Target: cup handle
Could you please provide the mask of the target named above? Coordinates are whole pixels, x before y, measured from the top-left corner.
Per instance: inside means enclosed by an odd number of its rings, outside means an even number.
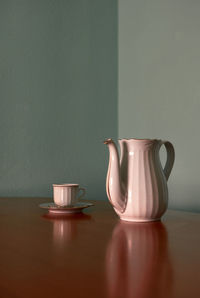
[[[79,188],[78,192],[82,191],[82,194],[77,198],[80,199],[84,197],[86,193],[86,189],[84,188]]]
[[[164,169],[164,173],[167,181],[169,177],[174,164],[175,156],[175,151],[173,145],[168,141],[162,141],[162,145],[164,145],[166,149],[167,153],[167,159]]]

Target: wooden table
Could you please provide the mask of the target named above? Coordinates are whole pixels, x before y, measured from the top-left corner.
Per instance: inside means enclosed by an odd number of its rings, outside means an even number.
[[[162,222],[133,224],[120,221],[112,209],[108,202],[95,202],[95,207],[91,207],[81,215],[56,218],[46,215],[44,210],[38,208],[38,203],[49,202],[49,199],[19,198],[1,198],[0,203],[0,297],[4,298],[11,297],[24,297],[28,298],[35,297],[63,297],[76,298],[80,297],[107,298],[172,298],[200,298],[200,214],[174,211],[168,211]]]

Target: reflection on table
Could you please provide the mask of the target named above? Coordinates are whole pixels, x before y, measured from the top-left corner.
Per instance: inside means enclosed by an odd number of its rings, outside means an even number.
[[[106,265],[107,287],[108,297],[113,298],[121,297],[134,298],[147,298],[154,297],[152,298],[162,297],[162,288],[166,289],[170,294],[173,278],[173,274],[170,263],[170,259],[168,245],[168,235],[164,224],[160,222],[148,223],[134,223],[124,222],[120,221],[114,228],[111,239],[108,245],[106,255]]]
[[[54,215],[49,213],[44,215],[43,214],[43,218],[50,221],[53,225],[53,239],[55,246],[63,248],[64,244],[68,243],[76,238],[78,234],[78,225],[83,222],[91,220],[91,216],[82,213],[78,214],[70,215]]]

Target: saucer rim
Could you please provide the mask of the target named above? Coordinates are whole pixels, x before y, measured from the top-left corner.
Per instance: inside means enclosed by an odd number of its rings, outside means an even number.
[[[94,204],[89,202],[80,202],[73,206],[59,206],[57,205],[53,202],[46,202],[48,203],[43,203],[39,204],[39,207],[43,209],[54,210],[60,211],[64,211],[75,210],[82,209],[92,206],[94,206]]]

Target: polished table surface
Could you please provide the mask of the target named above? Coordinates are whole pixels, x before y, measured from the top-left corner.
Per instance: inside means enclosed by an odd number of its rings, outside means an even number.
[[[0,297],[53,297],[57,298],[61,297],[128,298],[171,298],[200,297],[200,214],[168,210],[162,222],[146,223],[129,223],[120,221],[112,209],[108,202],[95,202],[95,206],[89,208],[81,215],[54,218],[38,207],[40,203],[49,202],[49,199],[29,198],[1,198],[0,204]]]

